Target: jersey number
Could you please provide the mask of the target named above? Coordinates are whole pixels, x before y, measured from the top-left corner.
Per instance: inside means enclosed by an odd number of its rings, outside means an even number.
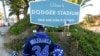
[[[31,49],[36,52],[34,53],[38,56],[48,56],[49,55],[48,50],[49,52],[49,46],[47,44],[43,49],[42,51],[41,48],[41,47],[37,45],[38,46],[35,46]]]

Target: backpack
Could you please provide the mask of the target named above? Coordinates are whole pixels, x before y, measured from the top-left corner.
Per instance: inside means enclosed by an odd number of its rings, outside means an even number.
[[[53,52],[53,56],[64,56],[64,52],[63,48],[59,45],[55,45],[54,51]]]

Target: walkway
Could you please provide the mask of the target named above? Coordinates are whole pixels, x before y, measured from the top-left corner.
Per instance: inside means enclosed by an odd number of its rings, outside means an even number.
[[[58,43],[63,47],[64,51],[64,56],[69,56],[69,47],[67,47],[67,41],[69,38],[69,36],[68,38],[66,34],[68,33],[62,32],[57,32],[57,34],[60,40]]]
[[[0,56],[10,56],[8,52],[6,52],[5,48],[4,50],[4,46],[3,43],[4,45],[4,40],[2,35],[7,32],[7,29],[8,31],[9,27],[0,27]]]

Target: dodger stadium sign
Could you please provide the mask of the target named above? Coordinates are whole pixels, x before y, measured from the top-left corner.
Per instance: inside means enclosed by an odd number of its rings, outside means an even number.
[[[30,22],[33,24],[38,24],[42,25],[51,26],[55,27],[64,26],[64,22],[67,21],[69,21],[70,26],[72,24],[78,23],[79,21],[80,10],[80,6],[72,3],[60,0],[48,0],[46,1],[34,2],[30,2]]]

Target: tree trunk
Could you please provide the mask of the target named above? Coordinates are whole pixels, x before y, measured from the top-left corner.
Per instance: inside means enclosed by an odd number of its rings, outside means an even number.
[[[28,17],[27,16],[28,7],[27,7],[25,8],[24,9],[24,13],[23,11],[24,15],[24,18]]]
[[[16,14],[17,18],[17,22],[18,21],[20,20],[19,13]]]
[[[29,5],[29,1],[28,0],[24,0],[27,6],[24,8],[24,18],[28,17],[27,16],[27,13]]]

